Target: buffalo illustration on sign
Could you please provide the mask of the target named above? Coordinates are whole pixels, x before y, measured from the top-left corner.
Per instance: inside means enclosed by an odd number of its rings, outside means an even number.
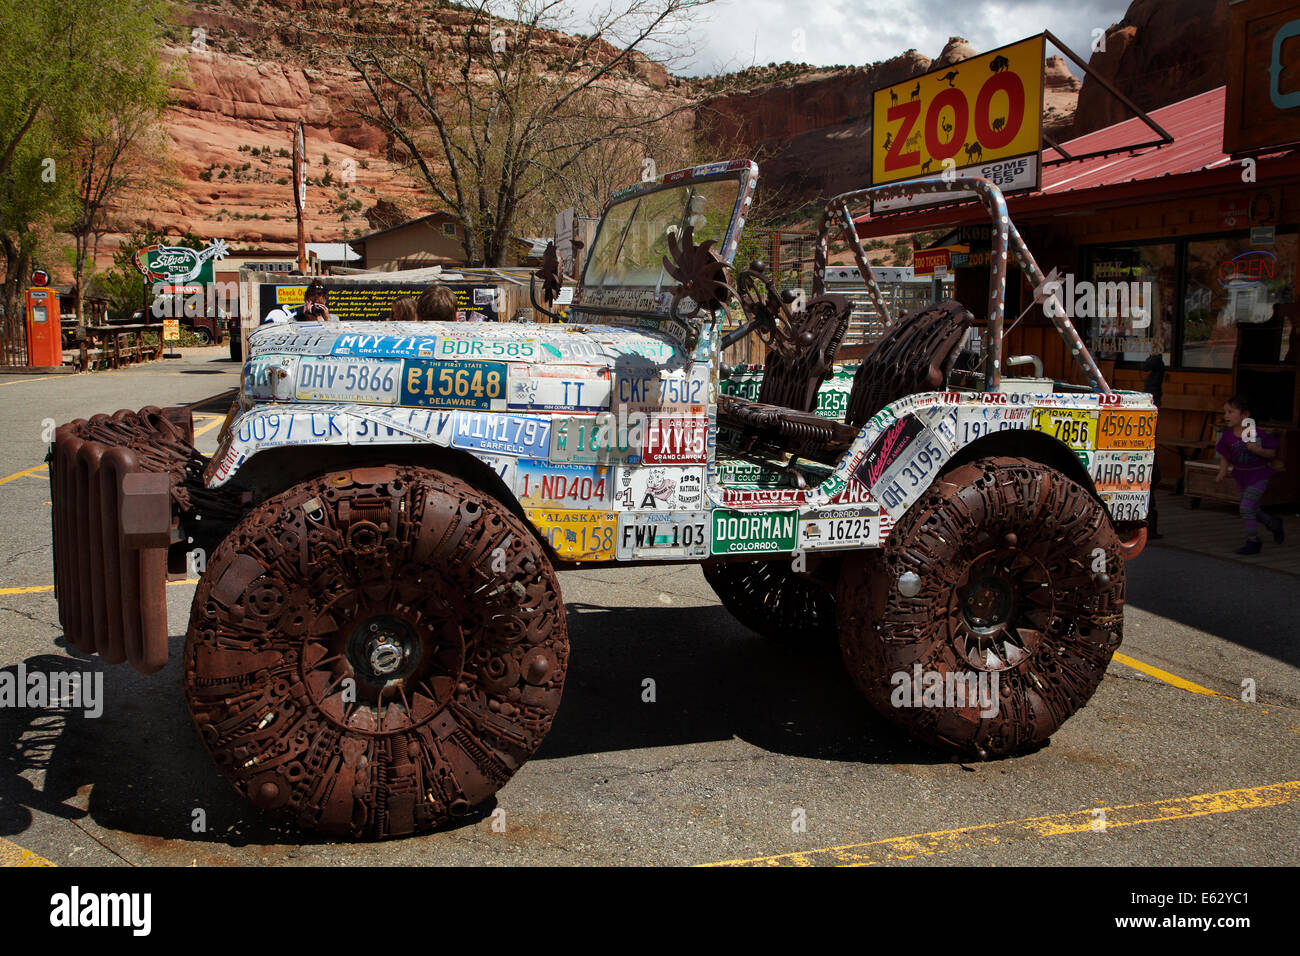
[[[997,184],[1003,192],[1023,191],[1039,186],[1045,37],[1039,35],[961,62],[955,70],[943,68],[873,92],[873,186],[951,171],[968,169]],[[873,209],[881,210],[958,198],[951,193],[874,201]]]

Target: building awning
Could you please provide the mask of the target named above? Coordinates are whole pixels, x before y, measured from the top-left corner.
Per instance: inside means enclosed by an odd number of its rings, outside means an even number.
[[[1172,135],[1174,143],[1128,151],[1123,147],[1150,139],[1150,130],[1136,117],[1060,144],[1065,154],[1080,155],[1106,150],[1119,150],[1109,155],[1047,165],[1064,157],[1052,147],[1043,151],[1042,189],[1036,192],[1006,197],[1011,215],[1016,222],[1067,212],[1084,213],[1103,207],[1166,200],[1237,188],[1243,184],[1241,163],[1222,151],[1226,87],[1220,87],[1150,112],[1149,116]],[[860,237],[875,237],[989,220],[987,212],[979,202],[894,213],[867,220],[865,216],[854,220]],[[1261,185],[1280,178],[1300,176],[1300,149],[1258,156],[1255,183]]]

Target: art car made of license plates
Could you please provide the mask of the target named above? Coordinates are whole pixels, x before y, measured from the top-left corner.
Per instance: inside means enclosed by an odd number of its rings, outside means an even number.
[[[149,408],[62,425],[52,448],[56,577],[62,627],[79,648],[151,673],[167,661],[166,577],[200,573],[184,647],[183,680],[194,724],[218,767],[248,799],[305,827],[365,838],[422,832],[489,799],[541,744],[560,703],[570,649],[557,570],[603,564],[698,564],[739,621],[767,637],[811,646],[838,639],[846,665],[872,705],[919,740],[964,754],[996,757],[1039,745],[1092,695],[1121,637],[1126,560],[1142,550],[1157,414],[1146,395],[1111,390],[1067,318],[1054,319],[1089,385],[1005,376],[1002,343],[1007,258],[1049,297],[1050,286],[1008,219],[1000,191],[981,179],[930,179],[835,197],[823,216],[811,298],[776,289],[762,263],[730,267],[757,182],[757,166],[744,160],[692,168],[618,192],[606,209],[565,324],[300,323],[252,332],[239,398],[210,460],[195,451],[189,410]],[[971,189],[993,216],[991,293],[982,320],[951,300],[903,317],[890,316],[852,227],[852,204],[896,191]],[[854,365],[839,361],[851,306],[822,287],[831,232],[844,233],[889,331]],[[726,366],[723,349],[753,333],[767,346],[764,367]],[[554,264],[544,277],[549,300],[560,285]]]

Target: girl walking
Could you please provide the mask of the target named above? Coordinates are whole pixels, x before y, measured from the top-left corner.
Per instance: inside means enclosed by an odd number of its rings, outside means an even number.
[[[1281,518],[1267,514],[1260,507],[1260,502],[1272,473],[1269,461],[1277,455],[1278,440],[1259,430],[1248,443],[1243,437],[1243,422],[1250,417],[1249,401],[1242,395],[1230,397],[1224,407],[1226,427],[1215,446],[1221,460],[1215,482],[1223,482],[1231,463],[1235,482],[1241,495],[1240,514],[1244,520],[1247,539],[1245,545],[1237,550],[1236,554],[1249,555],[1258,554],[1262,548],[1258,535],[1258,524],[1263,523],[1272,533],[1275,543],[1281,544],[1285,537]]]

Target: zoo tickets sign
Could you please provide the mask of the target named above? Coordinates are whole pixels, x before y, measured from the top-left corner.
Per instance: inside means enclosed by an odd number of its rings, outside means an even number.
[[[964,170],[987,177],[1005,192],[1037,188],[1044,89],[1044,37],[1040,35],[873,92],[873,186],[942,173],[945,169]],[[920,203],[920,197],[913,201],[877,202],[877,210]],[[956,194],[927,195],[925,202],[950,201]]]
[[[213,261],[227,256],[227,244],[219,238],[202,250],[196,250],[186,247],[168,247],[156,243],[140,248],[133,257],[134,265],[149,282],[164,284],[161,292],[190,294],[203,292],[205,286],[213,282]]]

